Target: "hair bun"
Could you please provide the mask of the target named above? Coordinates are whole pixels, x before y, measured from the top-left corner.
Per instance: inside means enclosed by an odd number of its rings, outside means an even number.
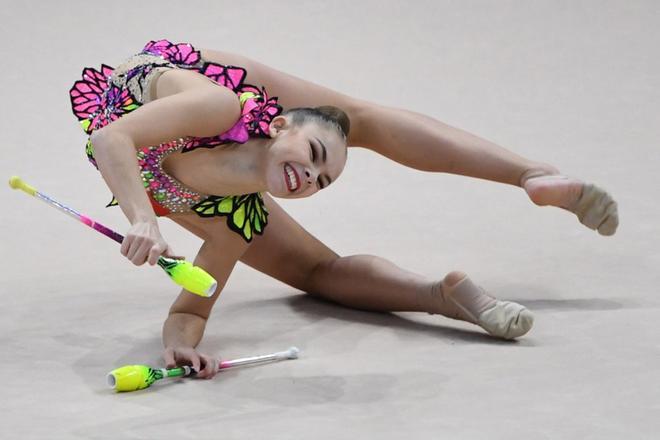
[[[315,108],[307,107],[293,108],[285,110],[281,115],[286,115],[291,117],[292,125],[300,124],[312,120],[329,124],[335,128],[340,134],[347,138],[350,130],[350,120],[347,114],[339,108],[334,106],[320,106]]]
[[[321,114],[326,118],[331,120],[338,125],[341,129],[345,137],[348,137],[350,130],[350,120],[348,116],[344,111],[337,107],[328,105],[326,106],[321,106],[313,108]]]

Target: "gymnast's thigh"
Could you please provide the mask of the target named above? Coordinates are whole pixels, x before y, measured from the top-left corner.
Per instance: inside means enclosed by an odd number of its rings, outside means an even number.
[[[311,290],[310,277],[314,270],[319,264],[335,260],[338,255],[308,232],[290,216],[268,195],[264,193],[264,198],[269,215],[268,222],[263,235],[255,237],[250,246],[240,259],[244,263],[295,288],[305,291]]]
[[[305,107],[313,107],[325,105],[332,105],[340,108],[347,113],[351,121],[351,132],[349,138],[349,143],[355,145],[358,139],[357,135],[359,130],[359,119],[370,104],[365,101],[359,100],[275,69],[240,55],[208,49],[200,49],[203,58],[208,61],[226,65],[232,65],[245,68],[247,72],[245,82],[259,86],[264,86],[269,96],[278,96],[278,101],[284,108]]]

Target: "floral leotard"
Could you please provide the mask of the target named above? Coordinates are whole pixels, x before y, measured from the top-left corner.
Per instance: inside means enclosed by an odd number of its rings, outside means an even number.
[[[238,95],[242,109],[241,117],[231,129],[214,137],[185,137],[154,146],[140,146],[136,152],[142,179],[155,212],[159,217],[171,213],[192,211],[201,217],[227,216],[227,225],[250,243],[255,234],[262,234],[267,223],[267,213],[261,193],[223,196],[201,194],[186,187],[163,170],[162,163],[167,156],[178,151],[184,153],[197,148],[210,148],[229,143],[244,143],[251,137],[267,137],[269,122],[283,110],[277,103],[277,97],[268,97],[265,90],[243,82],[247,74],[244,68],[205,61],[194,47],[186,43],[173,43],[167,40],[149,41],[139,54],[133,56],[115,69],[103,64],[100,70],[88,67],[82,70],[82,80],[76,81],[70,91],[70,96],[73,112],[88,135],[150,101],[150,81],[167,68],[181,68],[199,72],[219,84],[229,88]],[[87,159],[97,168],[93,146],[88,137],[86,148]],[[114,197],[108,206],[118,205]]]

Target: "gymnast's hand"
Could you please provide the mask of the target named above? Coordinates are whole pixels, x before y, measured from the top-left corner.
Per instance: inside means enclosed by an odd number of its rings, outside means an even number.
[[[539,206],[555,206],[572,212],[577,215],[581,223],[593,230],[597,230],[599,234],[609,236],[615,233],[619,223],[617,202],[613,200],[612,196],[603,189],[590,183],[586,183],[576,178],[569,177],[547,170],[528,170],[521,178],[520,184],[526,191],[531,200]]]
[[[163,358],[165,362],[166,368],[174,368],[178,366],[187,365],[191,366],[197,373],[196,377],[209,379],[215,376],[218,370],[218,366],[217,361],[213,358],[204,354],[198,353],[194,347],[169,347],[164,350]]]
[[[160,232],[156,220],[152,221],[138,221],[133,224],[128,231],[122,243],[120,253],[138,266],[147,262],[151,265],[155,265],[161,255],[176,259],[184,259],[179,256],[174,256],[169,246],[165,241]]]

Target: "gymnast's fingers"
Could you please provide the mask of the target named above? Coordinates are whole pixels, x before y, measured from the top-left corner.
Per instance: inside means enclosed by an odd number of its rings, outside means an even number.
[[[153,266],[157,263],[158,259],[164,252],[167,247],[167,245],[163,243],[157,243],[152,246],[151,247],[148,254],[148,263]]]
[[[210,379],[216,375],[217,371],[217,363],[215,359],[203,354],[200,355],[202,362],[202,369],[197,375],[198,378]]]
[[[128,256],[128,252],[130,248],[131,242],[133,241],[134,237],[130,236],[127,234],[125,238],[123,240],[121,244],[120,251],[121,255],[122,255],[126,257]]]
[[[178,366],[183,364],[190,365],[195,372],[198,374],[201,368],[200,365],[201,363],[199,355],[193,347],[187,347],[183,348],[175,349],[175,355]]]
[[[195,372],[199,373],[199,372],[201,368],[200,364],[201,364],[200,358],[196,351],[193,349],[191,354],[189,358],[192,367]]]
[[[132,261],[139,249],[142,243],[143,237],[138,237],[131,235],[127,235],[123,242],[127,242],[127,250],[124,256],[128,259]]]
[[[165,365],[166,368],[175,368],[176,364],[174,354],[174,349],[172,348],[166,348],[163,354],[163,358]]]
[[[145,263],[150,250],[152,247],[152,243],[147,239],[141,241],[139,246],[134,254],[131,259],[131,260],[135,265],[139,266]]]
[[[193,347],[172,347],[166,349],[163,355],[163,357],[167,365],[173,366],[168,368],[184,365],[190,365],[195,372],[200,372],[200,359],[199,355]]]
[[[185,257],[183,256],[176,255],[176,253],[171,249],[169,245],[167,245],[167,248],[163,254],[164,255],[170,258],[178,260],[185,260]]]

